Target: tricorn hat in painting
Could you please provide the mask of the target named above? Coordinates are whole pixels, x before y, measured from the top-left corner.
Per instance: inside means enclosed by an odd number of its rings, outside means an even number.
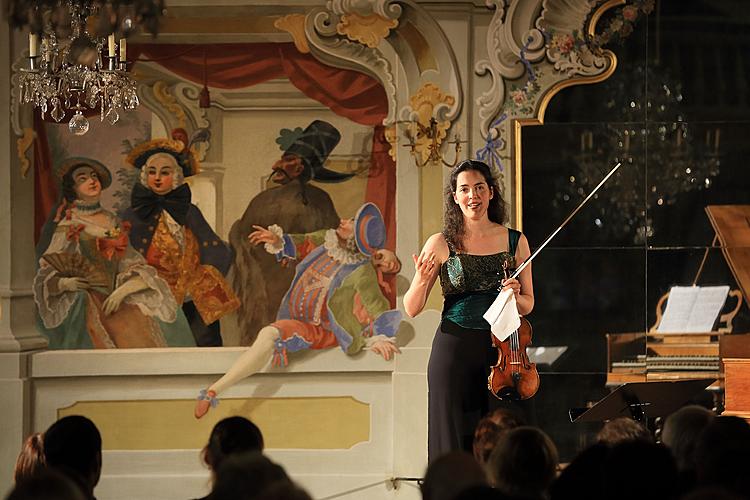
[[[178,165],[182,168],[183,174],[186,178],[200,172],[200,165],[194,154],[190,151],[185,151],[185,144],[180,141],[164,138],[155,139],[139,144],[132,149],[126,158],[126,162],[134,167],[139,169],[143,168],[150,157],[158,153],[166,153],[174,157]]]
[[[298,156],[304,164],[304,170],[301,176],[302,180],[312,180],[330,183],[340,182],[350,178],[355,174],[337,172],[324,167],[325,162],[332,151],[340,141],[341,133],[331,124],[321,120],[315,120],[302,131],[298,129],[285,136],[282,130],[282,136],[277,140],[284,151],[284,155],[291,154]]]
[[[63,177],[68,173],[79,167],[90,167],[97,173],[102,189],[105,189],[111,185],[112,179],[111,173],[105,165],[98,161],[90,158],[82,157],[70,157],[58,164],[55,170],[55,174],[59,182],[61,182]]]

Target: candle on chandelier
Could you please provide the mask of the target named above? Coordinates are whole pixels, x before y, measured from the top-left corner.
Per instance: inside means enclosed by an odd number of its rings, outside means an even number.
[[[29,33],[29,57],[34,57],[38,56],[38,49],[37,51],[38,43],[38,35],[33,33]]]
[[[126,55],[127,47],[127,42],[125,38],[121,38],[119,44],[119,59],[122,63],[123,62],[127,61]]]
[[[108,36],[108,55],[110,58],[115,57],[116,53],[115,48],[115,37],[114,33],[113,33]]]

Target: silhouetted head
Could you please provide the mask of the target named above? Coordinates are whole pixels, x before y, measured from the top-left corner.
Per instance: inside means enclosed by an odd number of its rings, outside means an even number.
[[[464,490],[473,486],[487,485],[487,479],[484,470],[470,454],[460,451],[454,451],[437,458],[428,465],[421,488],[423,500],[450,500]]]
[[[619,417],[606,422],[597,435],[599,441],[611,446],[624,441],[637,440],[644,440],[648,442],[653,442],[653,438],[648,429],[642,424],[628,417]]]
[[[203,451],[204,461],[216,472],[225,459],[232,455],[249,452],[263,452],[264,442],[260,429],[251,421],[241,416],[232,416],[219,421],[212,430],[209,440]]]
[[[100,433],[94,423],[86,417],[78,415],[65,416],[51,425],[44,435],[44,450],[46,461],[48,467],[60,467],[62,471],[69,470],[78,475],[90,490],[87,494],[91,493],[99,480],[101,471],[101,458],[102,442]]]
[[[548,436],[538,428],[529,426],[523,426],[512,429],[501,435],[489,459],[488,466],[489,475],[495,487],[507,495],[534,498],[545,495],[555,477],[558,464],[558,453],[554,444]]]

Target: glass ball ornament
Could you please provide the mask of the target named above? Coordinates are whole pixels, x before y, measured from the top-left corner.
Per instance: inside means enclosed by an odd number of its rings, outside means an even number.
[[[89,123],[88,119],[84,116],[80,110],[78,110],[69,122],[69,131],[73,134],[77,136],[81,136],[87,133],[89,129]]]

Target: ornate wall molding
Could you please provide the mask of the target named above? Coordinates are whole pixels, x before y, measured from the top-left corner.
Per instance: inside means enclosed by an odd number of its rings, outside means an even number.
[[[612,52],[589,46],[583,34],[593,37],[599,20],[604,12],[623,3],[627,0],[487,0],[487,6],[495,10],[486,37],[487,58],[479,60],[475,66],[475,73],[480,76],[489,76],[489,88],[475,101],[480,122],[480,133],[486,144],[482,151],[490,151],[492,157],[497,159],[501,178],[512,185],[515,223],[520,229],[521,199],[520,133],[522,125],[543,124],[545,110],[552,97],[563,88],[574,85],[601,82],[615,71],[617,60]],[[503,172],[507,164],[500,164],[500,159],[513,160],[513,172]]]
[[[322,62],[333,66],[360,71],[377,79],[385,89],[389,104],[388,114],[384,121],[384,125],[390,126],[403,116],[412,113],[411,105],[399,109],[399,98],[404,102],[410,97],[416,95],[427,83],[431,83],[454,98],[452,102],[433,106],[434,118],[439,122],[452,123],[460,113],[463,95],[457,61],[450,42],[434,18],[418,4],[410,0],[330,0],[324,8],[313,9],[307,16],[305,30],[311,53]],[[396,88],[396,68],[405,74],[406,91]],[[396,58],[385,54],[395,53]],[[385,49],[383,42],[391,46]]]

